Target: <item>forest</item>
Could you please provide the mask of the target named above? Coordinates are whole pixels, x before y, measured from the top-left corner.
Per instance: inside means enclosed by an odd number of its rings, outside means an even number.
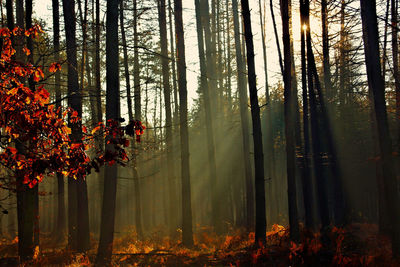
[[[398,0],[136,0],[0,0],[0,266],[400,266],[400,96]]]

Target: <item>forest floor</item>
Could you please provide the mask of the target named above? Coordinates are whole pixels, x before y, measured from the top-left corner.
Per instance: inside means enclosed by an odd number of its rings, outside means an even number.
[[[289,240],[288,231],[282,226],[274,225],[267,235],[267,241],[265,245],[257,248],[253,245],[254,233],[246,234],[242,231],[237,230],[225,235],[218,235],[206,229],[201,230],[194,236],[195,246],[189,249],[182,246],[179,242],[173,241],[168,238],[162,238],[160,234],[156,232],[145,241],[138,241],[134,232],[114,240],[113,259],[112,257],[113,266],[400,266],[400,261],[392,260],[390,241],[386,236],[378,235],[378,229],[376,225],[366,224],[353,224],[344,229],[332,228],[328,234],[330,242],[323,246],[320,241],[319,234],[302,233],[301,242],[297,244]],[[54,248],[54,244],[41,238],[41,251],[37,250],[35,254],[35,259],[27,266],[91,266],[95,259],[96,251],[96,244],[93,244],[93,249],[86,254],[79,254],[73,253],[63,248]],[[0,245],[0,266],[17,266],[17,240],[9,241],[3,239]]]

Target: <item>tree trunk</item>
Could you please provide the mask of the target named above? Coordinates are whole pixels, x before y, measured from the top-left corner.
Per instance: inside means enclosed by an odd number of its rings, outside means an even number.
[[[395,257],[400,257],[400,213],[398,187],[394,166],[394,160],[392,154],[392,147],[387,117],[384,82],[382,78],[379,54],[379,37],[377,25],[376,6],[376,2],[372,0],[371,1],[361,0],[361,10],[366,64],[369,89],[373,92],[375,113],[377,124],[379,144],[383,171],[386,207],[392,223],[392,231],[391,235],[392,241],[392,252]]]
[[[266,229],[266,220],[265,197],[264,170],[264,164],[260,114],[260,110],[258,102],[254,56],[253,36],[251,26],[251,20],[248,0],[242,0],[241,5],[243,14],[245,38],[246,43],[247,55],[248,77],[249,90],[253,129],[254,154],[255,174],[255,184],[256,192],[255,196],[256,204],[256,211],[255,242],[258,246],[260,242],[264,244],[265,243]]]
[[[308,230],[312,230],[314,228],[313,207],[314,200],[313,199],[313,185],[311,177],[309,157],[310,157],[310,150],[309,127],[309,109],[307,91],[307,73],[305,43],[306,31],[301,27],[301,57],[302,79],[302,88],[303,110],[303,126],[304,146],[302,152],[303,156],[301,164],[302,178],[303,197],[305,213],[305,225]],[[304,13],[304,4],[302,0],[300,1],[301,25],[307,25],[303,15]]]
[[[38,192],[39,188],[39,184],[33,188],[33,193],[32,191],[33,196],[34,214],[34,224],[33,228],[34,234],[34,246],[38,246],[39,244],[39,197]],[[28,29],[32,28],[32,0],[26,0],[26,8],[25,15],[26,13],[25,19],[26,29]],[[33,65],[34,63],[33,57],[34,53],[33,42],[32,38],[27,38],[27,47],[30,51],[31,52],[29,56],[28,57],[28,62]],[[31,90],[31,91],[35,91],[35,83],[32,77],[31,76],[28,80],[29,86]]]
[[[239,97],[239,101],[241,122],[242,135],[243,157],[244,166],[245,172],[246,194],[246,225],[247,231],[251,231],[254,225],[254,195],[252,179],[252,172],[250,158],[249,128],[248,108],[247,105],[248,101],[246,81],[245,74],[246,70],[244,65],[242,51],[240,41],[238,10],[237,0],[233,0],[232,2],[234,26],[235,48],[236,52],[237,74]]]
[[[329,48],[328,22],[327,0],[321,0],[321,14],[322,30],[322,34],[323,56],[323,61],[324,77],[324,81],[325,89],[328,101],[330,102],[333,96],[331,81],[330,63]]]
[[[318,209],[322,227],[322,236],[324,243],[326,240],[326,232],[330,222],[329,213],[329,208],[326,189],[326,178],[323,172],[323,168],[321,155],[322,151],[322,144],[320,139],[317,112],[317,106],[314,85],[314,79],[312,65],[312,51],[309,15],[309,0],[304,0],[304,22],[307,26],[306,33],[307,59],[307,71],[308,87],[310,106],[310,114],[312,145],[314,166],[317,189]]]
[[[110,120],[118,120],[120,116],[120,108],[119,75],[119,69],[118,30],[118,4],[119,0],[109,0],[107,3],[106,28],[106,87],[106,118],[107,122]],[[117,166],[115,163],[114,165],[105,167],[104,187],[104,191],[101,220],[100,240],[96,260],[96,266],[106,266],[111,264],[111,259],[114,233],[115,213],[117,182]],[[112,144],[108,144],[106,149],[112,152],[114,148]],[[107,138],[114,138],[111,136],[107,136]]]
[[[57,211],[56,234],[56,238],[57,242],[62,243],[66,233],[65,212],[64,187],[64,178],[61,173],[57,173]],[[54,61],[59,63],[60,59],[60,40],[59,5],[59,0],[52,0],[53,20],[53,29],[54,55]],[[61,80],[61,74],[58,70],[55,74],[55,81],[56,103],[56,107],[57,109],[61,108]]]
[[[185,52],[184,35],[182,15],[182,0],[175,0],[174,6],[175,16],[175,23],[177,55],[177,62],[179,94],[180,103],[179,107],[180,113],[180,134],[181,140],[180,144],[181,148],[181,168],[182,190],[182,244],[189,247],[193,246],[192,214],[191,199],[190,171],[189,166],[189,143],[187,113],[187,90],[186,69]]]
[[[214,136],[214,121],[212,115],[212,108],[209,84],[206,77],[216,77],[212,75],[212,70],[215,70],[211,52],[210,32],[208,23],[206,22],[207,18],[208,8],[207,9],[208,4],[203,0],[203,9],[200,5],[200,1],[195,0],[196,12],[196,17],[198,45],[201,76],[201,89],[203,93],[205,113],[206,130],[208,159],[209,167],[209,172],[211,199],[211,204],[212,212],[211,216],[212,224],[217,232],[220,232],[221,222],[219,219],[219,205],[217,195],[217,183],[216,162]],[[207,64],[205,61],[203,30],[203,28],[205,29],[207,53]],[[215,80],[211,82],[213,91],[217,90]],[[205,25],[202,24],[206,21]]]
[[[173,88],[174,102],[174,127],[177,127],[178,121],[179,111],[177,86],[176,73],[176,66],[175,53],[174,44],[173,39],[174,41],[173,27],[172,20],[173,22],[172,13],[171,0],[168,0],[169,16],[169,23],[170,43],[171,55],[172,75]]]
[[[281,3],[282,25],[283,31],[284,59],[284,106],[285,126],[286,148],[287,174],[288,198],[289,210],[289,214],[290,236],[292,240],[298,240],[299,236],[298,213],[297,209],[296,186],[296,173],[295,140],[294,130],[295,122],[295,107],[293,90],[292,85],[292,62],[289,29],[289,4],[287,0],[282,0]]]
[[[399,65],[399,61],[398,54],[399,56],[398,41],[398,24],[397,19],[398,1],[394,0],[391,0],[391,11],[392,33],[392,46],[393,68],[393,73],[395,84],[396,107],[396,113],[397,135],[397,152],[400,152],[400,86]],[[398,159],[396,163],[400,163]]]
[[[273,3],[273,0],[270,0],[270,6],[271,16],[272,18],[274,31],[275,37],[278,53],[279,63],[282,76],[284,75],[284,71],[282,55],[279,40],[278,33],[276,24],[275,19]]]
[[[95,79],[96,105],[96,109],[97,119],[96,123],[101,122],[103,121],[102,114],[101,87],[101,83],[100,62],[100,4],[100,0],[96,0],[96,20],[95,25],[96,23],[95,36]],[[100,137],[100,142],[99,146],[100,145],[99,149],[103,150],[103,145],[104,145]]]
[[[23,183],[23,177],[17,174],[16,180],[17,196],[17,209],[18,231],[18,254],[22,263],[32,259],[34,251],[34,233],[35,211],[36,202],[35,195],[35,189],[29,187]],[[24,0],[18,0],[16,3],[16,26],[25,29],[24,16]],[[25,57],[23,52],[24,42],[24,36],[17,36],[15,40],[16,60],[20,62],[25,62]],[[16,142],[16,146],[18,153],[25,154],[24,144],[21,142]]]
[[[69,247],[74,250],[76,249],[82,252],[87,250],[89,246],[89,221],[87,195],[86,180],[79,176],[78,179],[68,178],[68,204],[69,234]],[[64,18],[65,24],[67,44],[68,78],[68,105],[74,110],[78,112],[78,117],[82,117],[82,92],[78,82],[77,63],[76,38],[75,35],[76,30],[75,17],[75,1],[63,1]],[[71,136],[71,141],[74,143],[80,143],[82,138],[82,127],[81,122],[77,123],[70,123],[70,127],[72,131]]]
[[[175,224],[173,219],[174,209],[174,200],[175,192],[174,179],[175,181],[174,172],[174,166],[172,146],[172,124],[171,99],[170,101],[171,92],[169,80],[168,44],[167,39],[167,34],[166,5],[166,0],[161,0],[158,2],[160,37],[161,44],[162,70],[162,77],[164,91],[165,109],[165,113],[166,117],[165,122],[165,130],[167,161],[167,175],[169,195],[169,205],[167,210],[169,215],[169,219],[168,224],[171,235],[175,230]]]

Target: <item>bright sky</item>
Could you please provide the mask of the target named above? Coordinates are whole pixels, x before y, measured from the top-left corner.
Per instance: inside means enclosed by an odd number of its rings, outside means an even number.
[[[187,74],[189,95],[189,104],[193,104],[193,99],[197,98],[196,92],[197,86],[197,78],[199,70],[198,61],[198,54],[194,6],[194,0],[184,0],[183,5],[184,9],[183,18],[185,22],[185,37],[186,53],[188,70]],[[258,0],[250,0],[250,4],[255,48],[255,53],[256,71],[258,82],[259,96],[265,92],[264,86],[265,80],[263,68],[263,61],[261,37],[259,21],[259,11]],[[266,34],[267,48],[268,68],[269,84],[272,85],[281,80],[281,76],[280,72],[276,46],[269,6],[269,0],[266,4],[267,22]],[[44,19],[50,25],[52,24],[51,5],[51,0],[36,0],[34,3],[34,11],[37,17]],[[293,29],[296,51],[296,43],[299,39],[299,17],[296,9],[294,10]],[[278,32],[282,32],[280,26],[281,22],[280,13],[277,5],[279,2],[275,0],[275,15],[278,26]]]

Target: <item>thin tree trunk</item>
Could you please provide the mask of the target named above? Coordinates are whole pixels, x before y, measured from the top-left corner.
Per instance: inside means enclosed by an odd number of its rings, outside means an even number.
[[[118,120],[120,116],[120,107],[119,76],[118,65],[119,67],[118,32],[118,4],[119,0],[108,0],[107,4],[106,27],[107,25],[106,40],[106,84],[107,88],[106,99],[106,120]],[[118,169],[116,164],[105,167],[104,188],[104,193],[101,220],[100,240],[95,265],[98,266],[106,266],[110,265],[112,252],[114,232],[117,180]],[[112,144],[107,144],[106,149],[112,152],[114,148]],[[114,138],[111,136],[107,136],[107,138]]]
[[[56,234],[56,240],[60,243],[64,241],[66,230],[65,206],[64,193],[64,178],[61,173],[57,173],[57,211]],[[53,20],[53,31],[54,53],[54,61],[59,63],[60,59],[60,40],[59,5],[59,0],[52,0]],[[60,110],[62,106],[61,99],[61,74],[59,71],[55,73],[55,81],[56,103],[56,108]]]
[[[78,112],[79,117],[81,117],[82,113],[81,91],[80,90],[78,81],[77,64],[77,58],[75,32],[76,27],[75,22],[75,1],[67,1],[63,0],[63,6],[65,27],[67,43],[68,80],[68,106]],[[78,246],[78,210],[77,187],[77,180],[70,177],[68,180],[68,244],[70,249],[76,250]],[[81,142],[81,125],[68,123],[72,131],[71,136],[71,141],[77,143]]]
[[[311,230],[314,228],[313,207],[314,200],[313,199],[313,186],[311,177],[309,157],[310,157],[310,150],[309,127],[309,117],[308,115],[309,109],[307,93],[307,81],[305,41],[306,31],[301,27],[301,57],[302,79],[302,88],[303,110],[303,126],[304,146],[302,151],[303,155],[302,162],[302,178],[303,197],[305,213],[305,225],[307,229]],[[301,25],[307,25],[303,16],[304,12],[304,4],[302,0],[300,1]]]
[[[174,202],[175,191],[174,180],[174,167],[172,145],[172,123],[171,100],[170,101],[171,92],[169,80],[169,72],[167,32],[166,7],[166,0],[161,0],[158,2],[159,14],[159,18],[160,36],[161,46],[162,68],[162,78],[164,91],[165,109],[165,113],[166,117],[165,124],[166,149],[167,157],[167,175],[169,195],[168,211],[169,217],[168,225],[171,235],[175,230],[175,226],[173,218],[174,208],[175,203]]]
[[[333,96],[331,81],[330,63],[329,48],[328,22],[327,0],[321,0],[321,11],[322,33],[323,56],[324,82],[327,97],[329,102]]]
[[[102,110],[102,106],[101,95],[102,95],[101,88],[101,82],[100,61],[100,0],[96,0],[96,20],[95,47],[95,84],[96,90],[95,88],[96,96],[96,109],[97,119],[96,123],[101,122],[103,121],[102,114],[103,114]],[[103,143],[101,139],[100,141],[100,145],[99,149],[103,150]]]
[[[323,168],[321,156],[321,146],[322,146],[319,133],[319,128],[317,114],[317,106],[314,85],[314,79],[312,67],[312,51],[309,15],[309,0],[304,0],[304,22],[307,26],[306,33],[307,61],[307,71],[308,87],[310,106],[310,114],[311,130],[313,157],[316,181],[318,205],[322,228],[322,240],[326,243],[326,233],[330,223],[329,212],[329,208],[326,189],[326,179],[323,173]]]
[[[219,227],[217,217],[218,207],[216,191],[217,178],[216,171],[216,161],[214,141],[213,116],[212,116],[210,96],[209,89],[209,85],[207,79],[207,66],[205,60],[204,43],[203,30],[201,8],[199,0],[195,0],[196,18],[197,33],[199,56],[200,66],[201,86],[201,90],[203,93],[204,104],[205,114],[206,129],[207,145],[207,151],[208,155],[210,187],[212,208],[212,223],[216,230],[220,230]]]
[[[187,90],[186,69],[185,50],[184,37],[182,13],[182,0],[175,0],[174,7],[175,15],[175,25],[177,53],[178,80],[179,92],[180,126],[181,148],[181,168],[182,190],[182,244],[189,247],[193,246],[192,214],[191,199],[190,175],[189,162],[189,143],[187,113]]]
[[[395,84],[396,107],[396,113],[397,135],[397,151],[400,152],[400,86],[399,65],[399,61],[398,54],[399,56],[398,41],[398,24],[397,20],[398,0],[391,0],[391,11],[392,33],[392,46],[393,68],[393,73]],[[399,160],[396,162],[400,162]]]
[[[13,5],[13,1],[11,0],[6,0],[6,10],[7,22],[7,26],[10,30],[14,29],[14,18]],[[14,239],[16,232],[16,223],[15,221],[16,215],[12,207],[9,211],[8,218],[8,227],[9,231],[8,231],[12,239]],[[10,208],[14,204],[15,198],[14,198],[11,190],[9,190],[8,196],[9,204]],[[10,176],[9,181],[9,183],[12,184],[12,179]],[[11,37],[14,46],[14,40],[12,36]]]
[[[282,0],[281,3],[282,25],[283,31],[284,59],[284,103],[286,150],[287,172],[288,199],[289,209],[289,214],[290,236],[292,240],[298,240],[299,236],[298,212],[297,209],[296,186],[296,169],[295,146],[295,135],[294,131],[295,121],[295,107],[294,98],[295,100],[292,84],[292,62],[289,29],[289,5],[288,0]]]
[[[172,74],[173,89],[174,101],[174,127],[179,127],[177,126],[178,122],[179,110],[177,86],[176,73],[176,64],[175,55],[174,42],[173,25],[172,20],[173,22],[172,13],[171,0],[168,0],[169,16],[169,23],[170,43],[171,56]]]
[[[139,54],[138,51],[138,23],[137,0],[134,0],[133,4],[134,28],[134,102],[135,116],[134,114],[136,120],[141,120],[141,99],[140,76]],[[139,239],[143,239],[142,217],[141,192],[137,162],[138,151],[139,149],[139,144],[136,144],[133,148],[134,153],[133,158],[133,175],[135,198],[135,211],[136,229]]]
[[[273,3],[273,0],[270,0],[270,6],[271,16],[272,18],[274,31],[275,37],[278,53],[279,63],[282,76],[283,76],[284,72],[283,62],[281,50],[279,40],[277,28],[275,19]]]
[[[77,182],[77,196],[78,214],[77,233],[79,240],[77,248],[79,252],[84,252],[88,250],[90,245],[89,216],[88,202],[87,187],[86,179],[79,179]],[[81,64],[80,89],[79,88],[81,95],[83,92],[84,84],[85,62],[87,59],[86,54],[87,56],[87,0],[85,0],[85,13],[83,17],[81,5],[81,0],[78,0],[78,4],[80,13],[80,17],[82,25],[83,39],[82,59]]]
[[[25,184],[23,182],[23,177],[17,174],[16,180],[17,196],[17,209],[18,231],[18,253],[21,262],[25,262],[29,260],[33,257],[34,249],[34,221],[36,201],[35,196],[35,189],[30,188]],[[25,29],[24,16],[24,0],[18,0],[16,3],[16,26]],[[24,42],[24,36],[17,36],[15,40],[16,60],[22,62],[26,60],[23,52]],[[17,141],[16,146],[18,153],[24,154],[25,151],[23,142]]]
[[[236,53],[237,74],[239,97],[239,104],[241,121],[242,137],[243,154],[243,158],[245,173],[246,195],[246,223],[247,231],[251,231],[254,225],[254,196],[252,178],[252,172],[250,159],[249,126],[248,109],[247,105],[248,101],[246,81],[245,74],[246,70],[244,65],[240,40],[238,10],[237,0],[233,0],[232,2],[234,26],[235,47]]]
[[[376,6],[376,2],[372,0],[371,1],[361,0],[361,9],[363,32],[365,55],[369,89],[373,92],[374,100],[375,113],[377,124],[379,144],[383,171],[386,206],[392,223],[392,231],[391,235],[392,241],[392,252],[395,257],[399,257],[400,253],[400,213],[398,187],[394,166],[394,160],[392,154],[392,147],[388,124],[385,97],[384,81],[382,79],[379,55],[379,37],[377,25]]]
[[[39,188],[39,184],[33,188],[33,190],[32,195],[33,193],[34,217],[34,224],[33,228],[34,234],[34,246],[38,246],[39,244],[39,197],[38,192]],[[26,29],[30,29],[32,26],[32,0],[26,0],[26,6],[25,15],[26,13],[25,19]],[[34,53],[33,42],[32,38],[27,38],[27,47],[30,51],[30,55],[28,57],[28,62],[32,64],[34,64],[33,57]],[[35,82],[34,82],[32,77],[31,76],[28,80],[29,86],[31,90],[31,91],[35,91]]]
[[[243,15],[245,36],[247,53],[248,79],[250,98],[251,112],[252,116],[254,149],[255,179],[255,184],[256,192],[255,196],[256,204],[256,211],[255,242],[257,246],[260,242],[265,244],[266,228],[265,192],[264,173],[264,163],[262,139],[260,116],[260,110],[258,102],[254,56],[253,36],[251,26],[251,20],[248,0],[242,0],[241,4]]]

